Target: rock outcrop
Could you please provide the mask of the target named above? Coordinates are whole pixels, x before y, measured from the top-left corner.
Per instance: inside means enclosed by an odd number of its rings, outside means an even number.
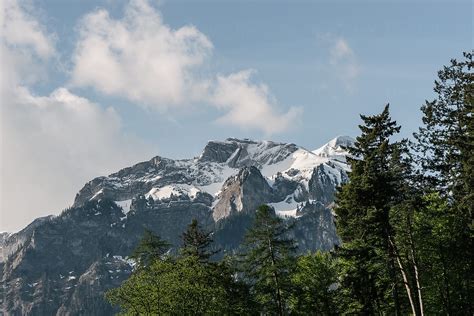
[[[8,315],[110,315],[118,312],[105,301],[103,295],[106,290],[120,285],[131,273],[134,264],[126,258],[137,244],[145,229],[150,229],[171,243],[176,250],[180,245],[182,233],[193,219],[197,219],[205,228],[212,231],[216,246],[224,253],[236,251],[247,228],[251,225],[256,208],[263,203],[275,208],[275,213],[293,224],[291,235],[296,241],[300,252],[319,249],[328,250],[339,242],[330,206],[334,199],[335,187],[347,181],[346,147],[354,142],[348,137],[338,137],[314,152],[292,144],[234,139],[208,142],[199,158],[178,160],[156,157],[121,170],[108,176],[96,178],[85,184],[76,196],[74,205],[58,215],[38,219],[16,234],[0,234],[0,286],[1,314]]]

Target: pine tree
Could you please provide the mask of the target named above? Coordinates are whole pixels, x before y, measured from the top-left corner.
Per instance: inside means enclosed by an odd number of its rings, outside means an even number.
[[[420,274],[425,313],[429,315],[436,314],[444,314],[448,315],[453,313],[450,306],[452,299],[453,289],[451,288],[454,284],[450,282],[450,278],[457,278],[456,272],[451,267],[456,264],[456,257],[453,257],[451,248],[453,243],[451,229],[456,222],[455,214],[449,212],[448,201],[435,192],[424,195],[422,199],[423,204],[420,208],[416,208],[414,212],[413,223],[413,238],[415,241],[415,247],[420,268]]]
[[[231,314],[233,306],[230,302],[230,298],[222,281],[222,276],[218,273],[199,261],[198,257],[190,256],[173,260],[169,258],[162,261],[156,261],[147,268],[136,271],[118,288],[108,291],[105,296],[112,304],[120,306],[123,314],[128,315],[220,315]]]
[[[435,81],[435,91],[438,97],[432,101],[426,101],[422,108],[424,126],[414,135],[418,142],[416,149],[420,152],[419,161],[426,172],[425,177],[438,190],[444,195],[452,195],[453,199],[464,202],[472,214],[474,194],[474,108],[474,74],[471,70],[474,66],[473,53],[464,53],[465,60],[459,62],[455,59],[451,60],[451,65],[444,67],[438,74],[439,80]]]
[[[136,261],[139,268],[143,268],[148,266],[156,260],[160,260],[164,254],[171,248],[170,244],[162,239],[151,231],[146,229],[142,238],[130,257]]]
[[[211,256],[217,253],[218,251],[209,249],[211,244],[212,244],[213,240],[210,233],[203,230],[196,219],[193,219],[190,225],[188,225],[187,230],[183,233],[182,238],[183,244],[181,250],[182,256],[194,256],[198,258],[202,262],[208,262]]]
[[[346,299],[345,311],[372,315],[382,313],[401,314],[404,308],[403,296],[400,292],[400,280],[396,252],[393,241],[395,233],[393,227],[390,223],[390,211],[398,199],[399,176],[396,169],[398,162],[394,160],[403,143],[399,142],[390,143],[390,137],[399,132],[400,128],[390,117],[388,104],[381,114],[372,116],[361,115],[364,125],[359,126],[362,133],[356,140],[354,148],[348,148],[353,157],[349,159],[351,170],[349,177],[350,181],[339,190],[336,197],[336,208],[338,233],[342,240],[342,244],[338,252],[343,267],[342,282],[343,293]]]
[[[243,270],[245,277],[251,284],[252,293],[255,297],[264,313],[281,315],[285,314],[288,308],[287,299],[291,290],[291,279],[290,281],[291,270],[294,264],[294,260],[292,253],[295,248],[293,242],[285,237],[288,228],[280,218],[276,217],[273,209],[266,205],[262,205],[257,209],[255,220],[252,227],[248,230],[245,236],[243,260]]]
[[[296,268],[291,278],[294,289],[291,296],[291,314],[298,315],[338,315],[339,313],[336,294],[338,286],[337,272],[338,273],[337,261],[330,252],[318,252],[310,254],[302,255],[297,258]]]
[[[227,261],[217,262],[208,262],[211,253],[206,249],[212,240],[198,225],[197,221],[193,221],[184,235],[186,247],[181,256],[175,257],[162,255],[163,251],[162,242],[158,237],[147,231],[140,244],[134,252],[140,263],[148,262],[144,268],[136,269],[132,274],[120,287],[109,290],[106,294],[107,300],[114,305],[120,306],[123,315],[253,315],[253,304],[249,294],[249,286],[235,278],[234,271]]]
[[[474,270],[473,266],[474,256],[473,222],[474,192],[474,75],[472,70],[474,66],[473,53],[464,53],[464,58],[461,62],[453,59],[449,66],[445,66],[438,74],[434,89],[437,95],[436,99],[432,101],[426,101],[422,108],[424,125],[415,136],[417,141],[415,149],[418,153],[418,161],[422,167],[425,191],[431,196],[435,192],[440,194],[439,198],[444,199],[446,203],[442,212],[437,212],[437,217],[433,217],[427,225],[437,227],[436,222],[445,224],[443,228],[445,233],[437,232],[438,236],[449,236],[444,242],[449,252],[443,247],[431,250],[431,260],[438,260],[436,264],[445,267],[442,271],[443,305],[444,312],[448,314],[474,314]]]

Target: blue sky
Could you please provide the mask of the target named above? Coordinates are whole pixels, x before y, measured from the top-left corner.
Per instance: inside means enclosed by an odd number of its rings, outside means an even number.
[[[275,1],[163,1],[151,2],[162,14],[164,23],[176,29],[186,25],[194,25],[211,40],[214,46],[212,56],[201,71],[226,74],[249,68],[256,70],[253,80],[267,85],[282,110],[290,106],[301,106],[304,112],[297,125],[279,133],[266,134],[257,129],[219,126],[213,123],[220,113],[205,106],[190,113],[161,113],[134,106],[128,100],[102,95],[95,91],[73,90],[103,104],[115,106],[122,117],[130,118],[123,121],[125,129],[156,147],[156,151],[169,157],[187,157],[198,153],[207,140],[225,138],[231,136],[274,139],[294,142],[310,148],[317,146],[336,135],[343,134],[357,135],[358,113],[377,113],[385,103],[391,103],[393,115],[403,126],[404,134],[408,135],[419,126],[419,107],[426,98],[432,97],[432,87],[437,71],[453,57],[459,57],[462,51],[472,48],[472,1]],[[46,17],[48,30],[55,31],[58,37],[58,48],[66,64],[77,39],[76,26],[82,16],[100,7],[108,10],[113,17],[121,19],[126,1],[43,1],[37,2]],[[329,66],[331,47],[337,39],[343,39],[354,53],[354,62],[360,69],[358,75],[350,81],[352,86],[348,90],[337,72],[342,71]],[[48,93],[67,79],[67,74],[55,72],[42,89]]]
[[[68,205],[85,181],[155,155],[177,158],[196,156],[208,140],[241,137],[291,142],[313,149],[338,135],[358,135],[359,114],[378,113],[387,102],[391,104],[392,115],[402,126],[402,136],[410,136],[420,124],[419,106],[434,95],[432,90],[437,71],[452,58],[458,58],[473,46],[473,8],[470,1],[217,1],[33,0],[2,0],[2,77],[2,213],[0,229],[16,230],[37,216],[57,212]],[[37,203],[36,211],[31,211],[31,205],[17,202],[27,191]],[[22,216],[5,218],[13,210]]]

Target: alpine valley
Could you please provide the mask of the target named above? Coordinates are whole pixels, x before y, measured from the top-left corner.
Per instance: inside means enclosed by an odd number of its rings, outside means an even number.
[[[200,156],[192,159],[174,160],[158,156],[107,176],[95,178],[89,182],[77,193],[73,205],[59,215],[39,218],[17,233],[0,235],[0,286],[1,315],[111,315],[118,311],[103,299],[105,290],[119,286],[133,271],[133,262],[127,258],[139,241],[145,229],[149,229],[176,247],[180,246],[182,233],[193,219],[197,219],[202,226],[213,233],[214,245],[221,255],[235,252],[252,220],[256,209],[260,204],[268,204],[275,209],[276,214],[292,224],[291,235],[297,241],[299,253],[317,249],[330,250],[339,242],[331,209],[336,188],[348,179],[347,148],[355,142],[349,137],[337,137],[318,149],[311,151],[294,144],[234,139],[208,142]]]

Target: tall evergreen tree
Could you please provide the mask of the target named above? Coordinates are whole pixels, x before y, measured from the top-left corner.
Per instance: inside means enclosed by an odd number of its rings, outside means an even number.
[[[182,255],[187,256],[194,256],[198,258],[201,262],[205,262],[209,261],[210,257],[218,252],[218,251],[210,249],[212,244],[213,240],[211,236],[211,232],[207,232],[201,227],[196,219],[193,219],[190,225],[188,225],[187,230],[183,233],[182,238],[183,244],[181,250]]]
[[[293,285],[293,289],[290,301],[291,309],[291,314],[298,315],[338,315],[340,312],[338,308],[336,291],[337,293],[338,273],[337,261],[330,252],[319,252],[298,256],[295,270],[291,277]]]
[[[162,239],[151,231],[146,229],[142,238],[130,257],[136,261],[139,268],[143,268],[149,266],[153,261],[158,260],[171,248],[170,244]]]
[[[473,69],[474,65],[472,53],[464,53],[464,58],[461,62],[454,59],[438,73],[438,78],[435,82],[434,90],[438,96],[432,101],[426,101],[422,108],[424,124],[415,135],[417,142],[415,148],[418,152],[418,160],[423,170],[424,187],[428,194],[438,191],[440,198],[446,200],[443,212],[437,212],[437,217],[430,217],[429,227],[437,227],[436,222],[445,224],[442,228],[446,231],[440,235],[449,236],[444,242],[450,253],[446,253],[444,247],[437,249],[432,249],[433,260],[442,260],[437,263],[446,268],[440,272],[444,275],[443,288],[444,312],[448,314],[474,314],[474,270],[473,266],[474,256],[473,221],[474,197],[474,79]]]
[[[336,207],[338,233],[342,240],[342,244],[338,252],[343,264],[342,286],[346,302],[345,309],[349,312],[362,313],[370,315],[382,313],[400,314],[404,311],[403,296],[400,292],[400,279],[396,259],[396,251],[393,240],[395,234],[394,229],[390,222],[390,211],[398,199],[399,176],[395,167],[399,163],[395,160],[403,142],[390,143],[390,137],[399,132],[400,128],[390,117],[388,104],[381,114],[372,116],[361,115],[364,125],[359,126],[362,133],[356,140],[354,148],[348,148],[353,157],[349,159],[351,170],[349,177],[350,181],[337,192]]]
[[[252,227],[248,230],[245,236],[244,246],[245,252],[243,255],[243,271],[246,279],[250,281],[252,292],[264,313],[282,315],[286,313],[288,308],[287,299],[290,293],[291,287],[291,270],[294,265],[292,253],[295,247],[292,240],[287,239],[285,235],[288,228],[281,219],[276,216],[274,210],[270,207],[266,205],[262,205],[257,210],[255,220]]]
[[[133,257],[141,264],[120,287],[108,291],[105,296],[109,302],[120,307],[123,315],[254,315],[254,305],[249,294],[249,287],[243,282],[235,279],[235,271],[229,261],[213,262],[208,261],[210,253],[207,249],[211,241],[209,236],[193,221],[184,235],[186,239],[185,248],[179,257],[163,256],[164,242],[147,230],[139,246],[135,249]]]
[[[118,288],[108,291],[106,297],[112,304],[119,305],[124,315],[221,315],[232,314],[234,306],[222,281],[222,276],[207,265],[200,262],[198,257],[190,256],[173,260],[169,258],[163,261],[156,261],[146,269],[138,270]]]

